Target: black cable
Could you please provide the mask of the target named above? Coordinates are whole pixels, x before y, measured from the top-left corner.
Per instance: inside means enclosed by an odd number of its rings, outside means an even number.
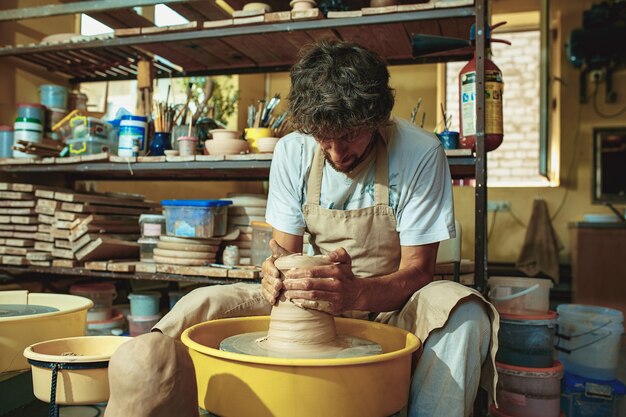
[[[520,220],[510,209],[509,212],[509,213],[511,216],[521,227],[525,228],[528,226]]]
[[[593,94],[593,108],[596,114],[601,117],[607,119],[609,119],[617,117],[626,112],[626,106],[617,112],[613,114],[609,114],[601,112],[598,106],[597,98],[598,96],[598,87],[600,83],[595,83],[595,86]]]

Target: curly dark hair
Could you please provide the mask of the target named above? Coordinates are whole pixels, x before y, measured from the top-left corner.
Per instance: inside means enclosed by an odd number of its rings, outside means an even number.
[[[390,114],[394,104],[394,92],[389,86],[389,73],[385,62],[375,53],[353,43],[338,41],[322,41],[303,50],[299,61],[291,68],[291,87],[288,108],[292,128],[313,136],[318,139],[364,128],[374,131],[381,127],[389,124]]]

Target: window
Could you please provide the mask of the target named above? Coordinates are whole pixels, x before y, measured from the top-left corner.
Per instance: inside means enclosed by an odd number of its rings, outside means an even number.
[[[504,105],[503,109],[504,129],[504,141],[499,148],[487,154],[488,166],[488,186],[550,186],[549,180],[539,174],[540,104],[540,30],[526,30],[517,32],[499,33],[495,37],[510,40],[511,46],[499,43],[492,43],[492,60],[502,71],[504,83]],[[465,63],[448,63],[446,67],[446,106],[448,113],[454,115],[451,129],[459,130],[458,75]]]

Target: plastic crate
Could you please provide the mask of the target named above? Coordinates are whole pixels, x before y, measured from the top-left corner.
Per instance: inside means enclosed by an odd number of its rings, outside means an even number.
[[[626,386],[618,380],[608,381],[600,381],[586,378],[566,372],[562,380],[561,408],[565,413],[566,417],[620,417],[626,415],[626,407],[624,403],[624,396],[626,393]]]
[[[164,213],[166,221],[166,230],[168,235],[173,236],[196,238],[209,238],[226,234],[227,226],[227,206],[232,204],[232,201],[226,200],[163,200],[162,204],[164,208]]]

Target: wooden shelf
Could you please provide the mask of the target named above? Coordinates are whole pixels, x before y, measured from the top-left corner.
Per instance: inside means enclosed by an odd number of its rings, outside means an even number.
[[[89,270],[83,267],[68,268],[48,267],[26,266],[16,266],[0,265],[0,272],[13,276],[39,276],[43,274],[61,276],[79,276],[89,278],[114,279],[134,279],[198,283],[214,285],[232,284],[238,282],[259,283],[260,279],[217,278],[156,273],[145,273],[141,272],[127,273]]]
[[[21,174],[63,174],[70,179],[74,180],[89,179],[125,180],[168,180],[172,179],[187,180],[267,180],[269,175],[271,160],[225,160],[223,161],[162,162],[119,163],[105,162],[87,162],[71,164],[56,164],[0,165],[0,173],[11,175],[17,180]],[[449,157],[448,160],[453,178],[468,178],[474,176],[475,157],[470,156]]]
[[[417,58],[412,57],[411,34],[416,33],[467,38],[474,19],[474,6],[439,8],[435,2],[424,10],[341,18],[242,25],[191,31],[169,31],[132,36],[54,44],[35,44],[0,48],[0,57],[14,56],[43,67],[48,71],[61,73],[72,78],[74,82],[132,79],[136,78],[138,60],[157,56],[165,59],[155,60],[155,77],[287,71],[297,58],[298,52],[304,45],[323,38],[353,41],[376,51],[391,65],[470,59],[473,52],[469,49]]]

